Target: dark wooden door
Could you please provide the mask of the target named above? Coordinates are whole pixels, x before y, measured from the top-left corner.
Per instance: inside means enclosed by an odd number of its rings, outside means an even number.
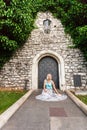
[[[44,78],[45,80],[48,73],[52,74],[53,81],[54,81],[57,88],[59,88],[59,78],[58,65],[57,61],[52,57],[48,56],[47,56],[43,58],[39,61],[38,68],[38,87],[39,89],[43,88],[43,87]]]

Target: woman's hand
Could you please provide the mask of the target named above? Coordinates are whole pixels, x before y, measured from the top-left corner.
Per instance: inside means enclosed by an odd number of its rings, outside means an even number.
[[[62,96],[61,95],[57,90],[56,93],[58,96]]]
[[[58,92],[58,96],[61,96],[60,92],[59,94]]]
[[[44,89],[44,92],[47,92],[47,89]]]

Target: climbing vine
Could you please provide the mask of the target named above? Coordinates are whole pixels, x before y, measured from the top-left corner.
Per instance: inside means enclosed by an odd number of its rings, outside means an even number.
[[[75,47],[79,48],[83,52],[86,59],[87,59],[87,4],[81,3],[80,1],[82,0],[47,0],[21,0],[0,0],[0,68],[6,63],[15,51],[25,43],[31,32],[34,28],[34,22],[36,18],[37,14],[37,12],[42,11],[49,11],[53,13],[54,17],[60,19],[65,29],[65,32],[70,34],[73,40],[73,47]]]

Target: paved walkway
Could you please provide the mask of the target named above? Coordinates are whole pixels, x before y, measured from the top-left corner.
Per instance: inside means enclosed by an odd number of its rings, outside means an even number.
[[[33,93],[30,97],[22,106],[11,118],[7,123],[1,130],[87,130],[87,118],[81,110],[68,98],[64,101],[56,102],[45,102],[34,99],[36,98],[34,97],[40,93],[40,91],[36,91],[38,92],[33,92]]]

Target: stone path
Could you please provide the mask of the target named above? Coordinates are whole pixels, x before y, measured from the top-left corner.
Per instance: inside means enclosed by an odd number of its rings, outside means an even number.
[[[36,98],[34,97],[40,93],[40,91],[35,91],[37,92],[33,92],[33,93],[29,98],[22,106],[11,118],[7,123],[1,130],[87,130],[87,118],[85,114],[68,98],[64,101],[56,102],[45,102],[34,99]]]

